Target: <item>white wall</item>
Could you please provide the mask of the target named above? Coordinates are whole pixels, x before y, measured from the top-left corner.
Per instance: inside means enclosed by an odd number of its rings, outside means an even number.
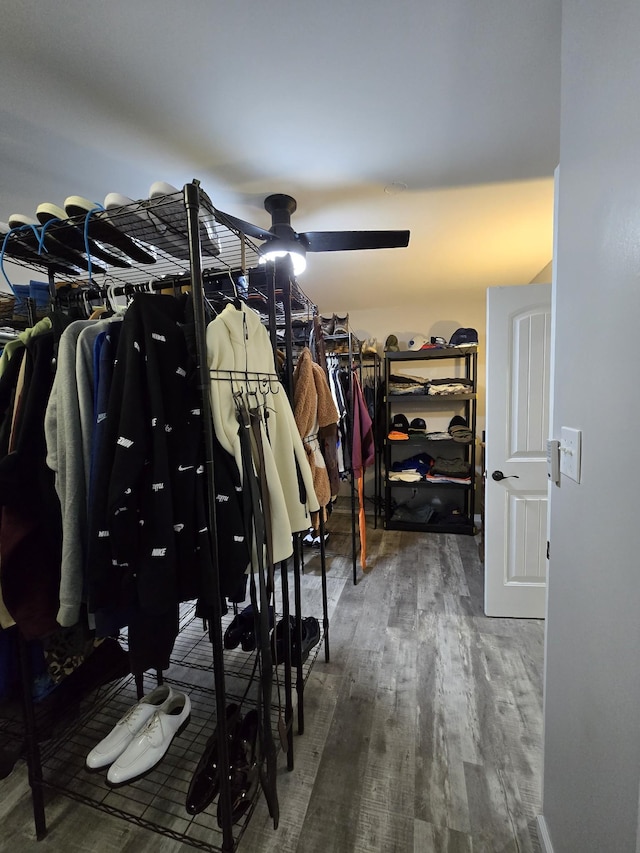
[[[553,431],[558,438],[562,424],[583,430],[582,484],[578,485],[563,477],[560,487],[552,489],[546,663],[543,811],[554,853],[633,853],[637,848],[640,759],[640,582],[637,426],[640,422],[638,326],[640,321],[640,50],[640,4],[635,0],[563,0],[561,155],[558,209],[555,376]]]
[[[387,336],[392,333],[398,337],[401,347],[406,344],[415,333],[427,336],[440,336],[449,340],[452,333],[459,327],[471,327],[477,330],[479,338],[478,373],[478,403],[477,407],[478,431],[479,436],[485,424],[485,344],[486,322],[486,288],[443,288],[439,290],[417,292],[410,302],[403,301],[399,302],[393,299],[392,285],[390,285],[389,305],[383,310],[376,308],[366,310],[360,309],[350,312],[350,324],[355,334],[362,338],[376,336],[381,353]],[[533,281],[551,283],[550,263],[536,277]],[[524,282],[512,282],[519,285]]]
[[[375,308],[368,310],[360,310],[350,312],[350,326],[359,337],[376,337],[381,353],[387,336],[392,333],[398,337],[401,348],[405,348],[414,334],[422,334],[426,336],[441,336],[449,340],[452,332],[461,327],[472,327],[478,331],[480,345],[478,363],[479,393],[477,414],[479,431],[484,428],[484,349],[486,306],[486,291],[482,289],[475,290],[449,291],[444,289],[439,292],[418,292],[410,302],[394,300],[391,292],[388,307],[383,310]]]

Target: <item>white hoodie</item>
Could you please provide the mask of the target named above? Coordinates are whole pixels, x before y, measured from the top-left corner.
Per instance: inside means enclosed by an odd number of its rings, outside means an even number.
[[[272,524],[274,562],[284,560],[292,554],[292,533],[307,530],[311,524],[310,513],[319,510],[312,475],[286,392],[278,380],[269,336],[257,313],[243,304],[239,309],[230,304],[208,325],[206,336],[208,363],[211,374],[211,406],[215,433],[222,446],[234,456],[242,481],[243,475],[236,409],[233,397],[234,392],[241,392],[249,409],[260,408],[268,414],[266,429],[262,426],[266,480],[268,485]],[[307,502],[301,502],[295,462],[296,458],[305,485]],[[262,382],[255,377],[242,375],[244,371],[273,377]]]

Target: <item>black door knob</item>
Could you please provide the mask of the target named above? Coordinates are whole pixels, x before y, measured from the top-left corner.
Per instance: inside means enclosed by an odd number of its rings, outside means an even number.
[[[502,471],[498,470],[494,470],[491,475],[493,480],[498,482],[509,477],[514,478],[519,478],[519,475],[504,475]]]

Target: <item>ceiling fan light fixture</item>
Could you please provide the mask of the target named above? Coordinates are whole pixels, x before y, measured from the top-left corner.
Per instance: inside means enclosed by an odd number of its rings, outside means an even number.
[[[291,258],[293,267],[293,272],[295,276],[302,274],[306,268],[306,254],[297,248],[290,249],[276,248],[264,248],[261,252],[259,263],[264,264],[268,262],[274,262],[276,258],[284,257],[288,254]]]

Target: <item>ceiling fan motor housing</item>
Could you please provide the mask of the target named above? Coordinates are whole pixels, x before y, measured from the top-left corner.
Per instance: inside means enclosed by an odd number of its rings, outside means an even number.
[[[274,235],[285,240],[290,240],[298,243],[298,236],[290,224],[291,216],[296,210],[297,206],[296,200],[290,196],[285,194],[272,194],[267,197],[264,202],[264,206],[267,211],[272,217],[272,224],[270,230]]]

